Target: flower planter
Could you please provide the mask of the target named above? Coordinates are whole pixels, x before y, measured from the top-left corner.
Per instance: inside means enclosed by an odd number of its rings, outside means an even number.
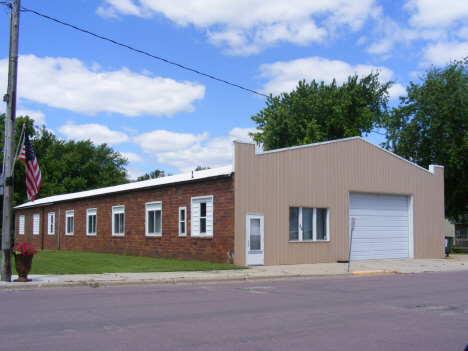
[[[14,255],[15,259],[15,267],[19,277],[18,279],[14,280],[14,282],[28,282],[32,281],[31,279],[27,278],[27,276],[31,269],[32,264],[32,260],[34,255],[25,256],[21,255],[15,255],[17,254]]]

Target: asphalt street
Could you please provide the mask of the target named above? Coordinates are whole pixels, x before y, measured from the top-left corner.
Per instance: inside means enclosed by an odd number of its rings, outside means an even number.
[[[415,274],[394,274],[212,284],[135,286],[96,288],[9,290],[0,291],[0,303],[2,310],[0,317],[1,350],[275,350],[463,350],[468,342],[466,331],[468,324],[468,271]]]

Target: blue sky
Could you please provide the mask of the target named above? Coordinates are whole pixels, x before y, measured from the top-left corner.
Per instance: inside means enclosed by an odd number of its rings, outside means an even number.
[[[340,83],[353,74],[365,75],[378,68],[382,81],[396,80],[391,92],[391,103],[395,105],[411,81],[418,82],[425,69],[431,66],[444,66],[446,62],[468,56],[468,1],[450,0],[408,0],[404,1],[342,0],[317,1],[249,0],[92,0],[44,1],[22,0],[22,6],[160,57],[265,94],[291,91],[301,79],[331,82],[334,77]],[[28,12],[20,14],[18,94],[17,115],[28,115],[63,139],[90,139],[97,144],[106,142],[129,159],[128,171],[131,178],[158,169],[175,174],[192,170],[198,165],[216,167],[228,165],[232,160],[232,139],[248,140],[247,132],[254,131],[255,125],[250,117],[265,107],[265,98],[233,87],[102,40]],[[0,85],[6,94],[9,32],[9,10],[1,5],[0,18]],[[367,138],[378,145],[382,137],[372,132]]]

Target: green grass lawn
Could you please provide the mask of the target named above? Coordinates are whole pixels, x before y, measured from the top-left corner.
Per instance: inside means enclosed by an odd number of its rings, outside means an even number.
[[[38,254],[35,255],[32,262],[32,268],[29,274],[49,275],[50,274],[85,274],[118,273],[155,272],[190,271],[231,270],[246,268],[233,265],[196,261],[186,261],[171,259],[165,259],[135,256],[125,256],[113,254],[65,251],[42,251],[38,250]],[[12,256],[12,274],[17,274],[14,263],[14,259]]]

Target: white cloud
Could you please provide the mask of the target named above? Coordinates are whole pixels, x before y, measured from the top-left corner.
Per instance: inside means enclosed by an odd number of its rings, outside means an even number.
[[[206,147],[198,143],[186,149],[177,151],[170,151],[157,154],[157,159],[159,163],[168,164],[175,167],[182,172],[188,172],[195,169],[198,165],[213,168],[225,166],[232,163],[232,143],[229,138],[222,137],[218,138],[213,138],[206,142]]]
[[[141,147],[144,152],[151,154],[158,152],[173,150],[175,151],[184,149],[189,147],[196,143],[206,140],[209,136],[208,132],[205,132],[199,135],[175,133],[163,130],[157,130],[150,132],[133,137],[133,142]]]
[[[455,41],[451,42],[439,42],[435,44],[431,44],[426,47],[423,51],[423,60],[420,64],[420,67],[426,67],[431,64],[438,66],[443,66],[447,63],[452,60],[460,60],[463,58],[468,56],[468,42],[460,42]]]
[[[205,132],[199,135],[174,133],[167,131],[159,130],[143,134],[132,139],[137,144],[147,153],[161,164],[166,164],[175,167],[181,172],[187,172],[193,170],[199,165],[214,168],[228,165],[232,163],[233,140],[237,140],[252,141],[248,134],[250,132],[255,132],[257,128],[233,128],[227,135],[208,139],[208,133]]]
[[[127,15],[132,15],[140,17],[147,17],[151,15],[151,13],[147,11],[144,7],[139,7],[134,4],[131,0],[104,0],[107,5],[98,7],[96,13],[104,18],[118,18],[118,14]]]
[[[411,15],[409,22],[412,26],[417,27],[433,28],[434,27],[451,27],[457,22],[462,22],[466,24],[468,23],[468,1],[452,0],[433,0],[429,1],[425,0],[408,0],[404,7]]]
[[[127,158],[129,162],[134,162],[141,163],[146,161],[140,156],[134,153],[130,152],[120,152],[120,153],[123,157]]]
[[[231,141],[236,140],[248,141],[252,141],[251,137],[247,134],[252,133],[254,133],[258,131],[255,127],[251,128],[239,128],[237,127],[232,129],[229,133],[229,137]]]
[[[94,144],[99,145],[103,143],[107,143],[109,145],[117,145],[121,143],[127,142],[131,141],[127,134],[120,132],[112,131],[106,126],[95,124],[77,125],[73,123],[68,123],[58,128],[58,131],[69,139],[77,140],[86,140],[90,139]]]
[[[126,167],[127,173],[127,179],[132,180],[136,180],[139,176],[143,175],[143,172],[140,167],[136,167],[131,164]]]
[[[18,109],[16,112],[16,116],[28,116],[32,119],[34,120],[34,125],[40,127],[46,124],[45,118],[45,114],[40,111],[36,110],[37,111],[29,110]]]
[[[374,19],[375,21],[375,26],[372,31],[373,40],[372,41],[365,51],[370,54],[375,55],[387,55],[393,50],[395,45],[398,44],[408,45],[418,37],[418,32],[406,26],[395,21],[389,17],[383,15],[383,13],[379,12]]]
[[[371,14],[376,11],[375,0],[344,0],[310,1],[294,0],[290,1],[278,0],[226,0],[222,1],[202,0],[141,0],[137,1],[123,0],[104,0],[105,4],[98,9],[98,13],[104,17],[115,17],[119,15],[131,15],[143,17],[148,17],[152,14],[160,14],[180,26],[192,25],[201,29],[206,29],[209,40],[213,44],[227,48],[227,53],[241,55],[255,54],[279,42],[288,42],[300,45],[308,45],[312,43],[321,43],[327,38],[333,37],[340,28],[348,29],[353,32],[360,30]]]
[[[138,130],[130,127],[122,126],[121,128],[126,131],[131,135],[132,135],[132,136],[137,134],[138,132]]]
[[[143,115],[170,116],[180,112],[194,112],[193,102],[203,99],[205,91],[204,86],[190,82],[178,82],[169,78],[156,77],[152,78],[132,72],[125,68],[115,71],[105,71],[97,72],[87,68],[83,62],[76,59],[60,58],[39,58],[33,55],[26,55],[19,58],[18,88],[19,100],[29,100],[50,106],[88,115],[93,115],[100,112],[116,113],[131,117]],[[8,60],[3,58],[0,62],[0,85],[6,86],[7,68]]]
[[[323,81],[328,84],[335,78],[338,84],[344,83],[350,75],[358,74],[360,76],[367,75],[373,71],[379,71],[379,78],[382,83],[389,81],[394,80],[394,72],[384,66],[362,65],[351,65],[345,62],[336,60],[330,60],[318,57],[310,57],[286,62],[278,62],[271,64],[264,64],[260,66],[261,76],[269,79],[262,90],[266,94],[278,95],[284,92],[289,92],[295,89],[299,81],[303,79],[309,82],[314,79],[318,82]],[[392,92],[400,91],[405,89],[399,84],[396,84]],[[399,97],[391,95],[391,99]]]

